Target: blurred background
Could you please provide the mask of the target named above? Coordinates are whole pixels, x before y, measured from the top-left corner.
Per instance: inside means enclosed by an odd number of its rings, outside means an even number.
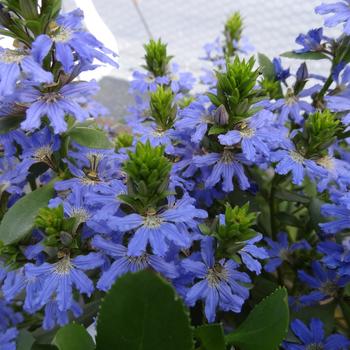
[[[168,52],[175,56],[175,61],[179,63],[184,70],[189,70],[198,75],[203,64],[198,58],[203,55],[202,47],[206,43],[212,41],[222,32],[225,21],[231,13],[238,10],[243,15],[245,27],[244,34],[255,48],[256,52],[263,52],[271,58],[296,47],[294,41],[298,34],[321,26],[323,19],[314,13],[314,9],[322,0],[143,0],[63,0],[64,11],[70,11],[78,6],[84,10],[87,28],[101,41],[108,47],[119,54],[120,70],[101,69],[92,76],[100,80],[102,88],[99,98],[110,109],[112,114],[117,117],[124,113],[124,105],[131,99],[127,92],[128,81],[131,76],[131,72],[142,64],[143,50],[143,44],[152,36],[156,38],[161,37],[168,45]],[[319,72],[326,68],[319,62],[313,62],[314,71]],[[289,60],[285,58],[285,64],[290,65]]]

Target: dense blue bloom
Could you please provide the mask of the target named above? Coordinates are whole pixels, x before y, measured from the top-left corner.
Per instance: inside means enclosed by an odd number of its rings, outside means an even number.
[[[206,317],[209,322],[214,322],[217,308],[226,311],[230,310],[234,312],[239,313],[245,300],[249,295],[248,289],[239,283],[249,283],[250,279],[248,275],[237,270],[239,265],[232,260],[221,260],[216,263],[214,255],[213,238],[207,237],[202,240],[201,247],[201,259],[204,261],[200,261],[190,258],[188,258],[182,261],[183,268],[188,272],[193,274],[199,281],[194,284],[188,291],[186,295],[185,300],[188,305],[193,306],[197,300],[205,300],[205,313]]]
[[[184,197],[176,202],[163,211],[148,213],[145,217],[135,213],[121,217],[114,217],[110,218],[109,223],[110,227],[118,230],[121,232],[135,231],[130,240],[128,246],[128,255],[136,256],[140,256],[145,253],[149,242],[152,250],[155,255],[164,256],[169,248],[169,242],[173,242],[177,246],[183,248],[189,248],[193,240],[188,229],[196,227],[198,219],[202,219],[207,217],[207,213],[203,210],[195,208],[193,204],[194,200],[189,197]]]
[[[311,320],[308,328],[300,319],[296,319],[291,322],[291,329],[300,342],[296,343],[287,341],[283,342],[283,348],[286,350],[309,350],[313,349],[334,350],[345,350],[349,348],[350,343],[348,339],[342,335],[338,334],[333,334],[325,338],[324,326],[321,320],[313,318]]]
[[[3,331],[0,330],[0,349],[3,350],[16,350],[16,338],[18,334],[18,332],[16,328],[10,328]]]
[[[333,14],[325,19],[324,25],[328,27],[333,27],[341,23],[344,23],[344,27],[343,31],[348,35],[350,34],[350,0],[343,0],[335,3],[327,4],[324,3],[316,7],[315,10],[316,13],[322,15]]]
[[[28,53],[22,50],[18,50],[4,49],[0,48],[0,96],[11,95],[15,91],[16,85],[20,77],[22,71],[25,73],[27,78],[33,81],[43,83],[53,83],[53,77],[52,73],[44,70],[41,66],[42,60],[38,62]]]
[[[249,180],[245,174],[241,161],[246,159],[240,154],[233,154],[231,147],[224,148],[223,154],[215,153],[209,153],[202,156],[195,156],[193,160],[196,166],[200,168],[203,167],[212,167],[210,175],[205,179],[205,188],[212,188],[222,180],[222,190],[225,192],[230,192],[234,190],[233,180],[235,176],[238,180],[239,186],[242,190],[248,189],[250,186]]]
[[[162,257],[155,255],[144,253],[139,256],[132,256],[128,255],[127,248],[120,244],[114,243],[113,241],[104,239],[100,236],[95,236],[92,241],[92,246],[98,249],[109,256],[114,260],[109,268],[105,271],[103,273],[97,284],[98,289],[106,291],[110,289],[110,288],[117,278],[128,272],[135,272],[149,268],[151,268],[168,278],[171,279],[178,277],[178,273],[174,264],[170,262],[166,262]]]
[[[80,293],[90,296],[94,290],[93,282],[91,281],[83,271],[94,269],[101,266],[104,262],[100,254],[94,253],[90,253],[85,256],[78,256],[72,259],[67,256],[62,258],[56,263],[52,264],[46,263],[36,266],[32,264],[25,264],[25,273],[28,278],[41,278],[43,285],[38,294],[38,299],[41,306],[46,305],[53,298],[57,301],[58,309],[61,311],[66,311],[71,308],[73,301],[73,284]]]
[[[39,128],[41,124],[41,119],[45,116],[47,116],[53,129],[56,134],[66,131],[67,127],[67,123],[64,118],[67,114],[76,117],[74,118],[81,122],[89,117],[89,113],[77,103],[75,99],[79,98],[82,95],[88,95],[95,94],[99,88],[96,82],[79,82],[77,83],[71,83],[64,86],[58,91],[50,92],[41,92],[33,87],[28,87],[23,89],[18,92],[18,97],[19,101],[28,104],[29,107],[26,112],[26,120],[21,123],[21,127],[26,130],[33,130]]]
[[[77,53],[79,59],[84,62],[92,63],[94,59],[118,67],[118,64],[107,55],[114,53],[109,50],[91,34],[83,30],[83,12],[79,9],[78,9],[64,15],[59,16],[57,20],[58,27],[53,29],[49,36],[45,34],[38,36],[32,45],[32,54],[35,59],[39,61],[46,57],[54,43],[54,53],[56,60],[60,62],[65,72],[70,73],[73,68],[75,59],[74,52]]]
[[[304,271],[298,271],[298,278],[313,290],[308,294],[300,297],[300,303],[307,305],[311,305],[316,304],[322,301],[334,299],[337,295],[339,289],[344,287],[348,283],[350,282],[350,276],[339,276],[336,271],[325,268],[317,261],[314,261],[311,263],[313,274],[312,276]]]
[[[302,249],[308,250],[312,248],[306,240],[302,240],[298,242],[292,243],[294,244],[289,244],[288,239],[288,235],[284,232],[280,232],[277,236],[277,241],[274,241],[266,236],[265,240],[268,244],[270,248],[267,251],[269,258],[268,262],[265,264],[264,269],[269,272],[274,272],[284,261],[288,261],[293,253],[297,250]]]
[[[302,46],[303,46],[303,48],[295,50],[296,53],[301,53],[313,51],[320,51],[322,48],[321,41],[323,38],[323,31],[322,27],[317,29],[313,29],[309,31],[306,35],[304,34],[300,34],[296,39],[296,43]]]

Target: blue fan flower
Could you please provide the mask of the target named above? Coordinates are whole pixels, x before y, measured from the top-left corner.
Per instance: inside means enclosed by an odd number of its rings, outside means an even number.
[[[3,331],[0,330],[0,349],[3,350],[16,350],[17,348],[16,343],[16,339],[18,335],[18,332],[16,328],[10,328]]]
[[[313,29],[309,31],[306,35],[304,34],[300,34],[296,39],[296,43],[302,46],[303,46],[303,48],[295,50],[296,53],[301,53],[308,52],[319,51],[323,48],[321,44],[321,40],[323,39],[323,28],[319,28],[317,29]]]
[[[103,272],[103,273],[97,284],[97,288],[104,291],[109,290],[117,278],[128,272],[135,272],[149,268],[153,269],[170,279],[178,278],[178,273],[174,263],[165,261],[162,257],[155,255],[144,253],[139,256],[130,256],[127,252],[127,248],[120,244],[114,243],[113,241],[104,239],[100,236],[95,236],[91,243],[94,248],[98,249],[109,256],[114,260],[109,268]]]
[[[286,350],[310,350],[314,349],[333,350],[345,350],[349,348],[350,343],[348,339],[344,336],[340,334],[333,334],[327,337],[325,336],[324,329],[324,325],[322,321],[318,319],[311,319],[309,327],[302,322],[302,321],[298,319],[294,319],[291,323],[291,329],[299,341],[298,343],[294,342],[287,341],[283,342],[283,348]]]
[[[321,207],[321,211],[322,215],[326,217],[331,217],[335,220],[328,222],[319,224],[325,234],[335,234],[341,232],[342,230],[350,228],[350,209],[344,202],[340,202],[336,204],[325,204]]]
[[[250,279],[248,275],[237,270],[238,264],[231,260],[225,260],[215,261],[213,244],[214,240],[210,237],[205,237],[201,243],[201,259],[204,261],[199,261],[189,258],[183,260],[182,265],[186,272],[192,273],[195,278],[199,280],[188,290],[185,299],[186,303],[190,306],[193,306],[197,300],[205,300],[205,313],[206,317],[209,322],[214,322],[217,308],[226,311],[230,310],[234,312],[239,313],[245,300],[249,295],[249,290],[239,283],[249,283]]]
[[[130,92],[144,94],[148,92],[155,92],[157,89],[158,85],[167,85],[169,82],[169,78],[165,76],[161,77],[155,77],[150,73],[143,73],[138,71],[134,71],[136,72],[133,72],[133,79],[130,83]]]

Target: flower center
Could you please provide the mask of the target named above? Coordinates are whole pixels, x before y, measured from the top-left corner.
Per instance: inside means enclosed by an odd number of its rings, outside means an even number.
[[[145,268],[148,264],[148,254],[143,254],[140,256],[128,256],[127,258],[128,262],[132,265],[136,265],[137,269],[141,269]]]
[[[326,156],[317,160],[317,163],[322,166],[328,170],[334,170],[335,166],[334,163],[333,158],[329,156]]]
[[[41,162],[46,163],[51,169],[55,168],[55,165],[52,159],[52,153],[53,153],[52,149],[50,145],[46,145],[37,149],[34,154],[33,157],[35,159],[39,162]]]
[[[20,63],[26,56],[22,51],[16,50],[12,50],[8,49],[0,53],[0,61],[3,61],[1,62],[9,64],[14,63]]]
[[[206,278],[210,286],[217,287],[221,281],[226,281],[228,277],[228,273],[227,270],[220,265],[218,265],[213,268],[209,268],[208,271]]]
[[[68,258],[67,256],[63,258],[56,263],[55,266],[54,272],[60,275],[62,275],[69,274],[73,266],[71,262],[69,256]]]
[[[303,164],[304,160],[304,157],[302,155],[295,151],[291,151],[290,154],[291,157],[296,163]]]
[[[79,224],[85,222],[89,219],[91,215],[90,214],[85,208],[79,207],[73,207],[71,212],[70,215],[72,217],[74,217],[78,220]]]
[[[306,350],[324,350],[324,348],[323,344],[320,343],[316,344],[317,343],[313,343],[308,345],[307,344]]]
[[[47,103],[55,103],[62,98],[62,95],[60,93],[56,92],[48,92],[50,93],[45,93],[44,95],[39,98]]]
[[[290,106],[294,104],[298,101],[298,98],[294,95],[293,91],[289,88],[286,95],[285,100],[287,105]]]
[[[234,159],[234,155],[232,151],[232,148],[228,147],[225,147],[221,158],[221,162],[226,164],[230,164],[232,163]]]
[[[144,219],[144,226],[148,227],[149,228],[155,228],[160,227],[161,223],[162,225],[163,220],[162,218],[156,215],[152,214],[148,214]]]
[[[240,131],[241,136],[247,138],[252,138],[255,134],[255,130],[251,128],[247,127],[246,127]]]
[[[85,169],[84,170],[85,175],[87,176],[87,180],[89,180],[93,182],[99,182],[100,180],[99,176],[98,175],[98,167],[100,162],[103,158],[104,157],[103,154],[97,153],[90,153],[87,155],[88,161],[89,159],[90,164],[89,168]]]
[[[59,30],[52,38],[55,42],[67,42],[71,39],[72,33],[69,29],[61,27]]]

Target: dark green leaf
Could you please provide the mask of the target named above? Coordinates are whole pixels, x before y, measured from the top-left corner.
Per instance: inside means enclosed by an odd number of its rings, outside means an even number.
[[[22,116],[3,116],[5,117],[0,117],[0,134],[4,134],[10,131],[18,128],[20,124],[24,119],[24,117]]]
[[[306,60],[314,60],[329,59],[328,56],[320,52],[312,52],[300,53],[296,53],[293,51],[289,51],[291,52],[286,52],[281,54],[280,56],[288,58],[292,58]]]
[[[226,336],[226,343],[234,345],[238,345],[241,350],[276,350],[286,335],[288,330],[289,319],[288,298],[287,292],[285,288],[279,288],[255,307],[244,322],[233,332]]]
[[[93,340],[86,330],[82,325],[74,324],[70,324],[59,329],[54,338],[52,344],[56,346],[60,350],[91,350],[95,349],[95,345]]]
[[[224,350],[226,349],[223,329],[221,324],[212,324],[208,325],[204,325],[197,328],[194,333],[196,338],[200,340],[202,348],[205,350]]]
[[[272,81],[275,80],[275,71],[274,66],[270,59],[265,55],[261,53],[258,53],[258,61],[262,71],[264,78],[265,78]]]
[[[80,145],[85,146],[90,148],[103,149],[108,149],[113,148],[113,144],[111,142],[104,131],[96,129],[83,126],[76,126],[68,132],[68,135],[76,142]]]
[[[32,350],[57,350],[59,349],[55,346],[50,344],[46,344],[34,343],[31,349]]]
[[[26,195],[20,199],[6,212],[0,225],[0,241],[7,245],[17,242],[24,238],[32,229],[34,225],[34,220],[40,208],[47,206],[48,202],[54,195],[54,187],[53,189],[54,182],[52,182]]]
[[[285,201],[301,203],[305,204],[309,203],[310,199],[307,197],[297,193],[282,189],[275,192],[275,196],[280,199]]]
[[[16,350],[31,350],[32,346],[35,341],[35,339],[31,334],[31,333],[25,330],[21,330],[16,340]]]
[[[113,349],[130,350],[191,350],[193,346],[192,333],[187,312],[181,299],[177,297],[173,288],[165,281],[149,270],[134,274],[129,274],[122,277],[117,281],[102,303],[97,325],[97,350]]]

